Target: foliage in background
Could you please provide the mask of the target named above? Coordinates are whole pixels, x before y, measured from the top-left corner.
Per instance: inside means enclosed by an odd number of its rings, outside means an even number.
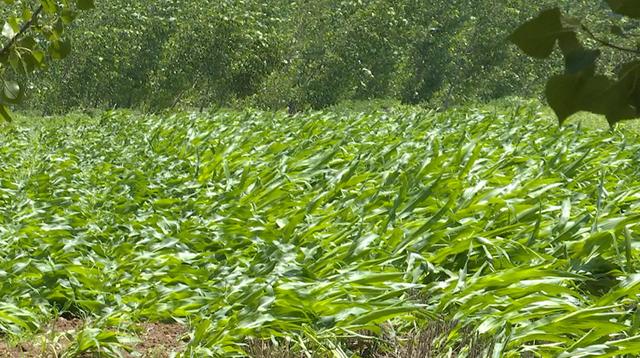
[[[613,125],[621,121],[640,117],[640,88],[637,84],[640,80],[640,47],[637,42],[637,21],[640,17],[640,2],[633,0],[606,0],[610,9],[601,9],[603,14],[609,12],[610,30],[603,34],[594,32],[590,20],[567,16],[557,8],[547,10],[523,24],[510,36],[510,40],[529,56],[542,59],[549,58],[558,44],[565,61],[565,72],[551,77],[547,82],[545,94],[550,105],[556,113],[561,123],[574,114],[581,111],[588,111],[606,116],[609,123]],[[602,56],[601,48],[617,51],[626,56],[604,64],[615,68],[615,76],[610,76],[598,62]]]
[[[94,8],[94,0],[41,0],[37,1],[27,0],[4,0],[0,11],[0,15],[4,20],[1,34],[2,40],[0,50],[0,116],[5,120],[11,121],[9,106],[17,104],[22,100],[25,87],[23,83],[17,79],[20,75],[25,76],[46,67],[49,60],[53,59],[58,60],[65,58],[71,50],[71,43],[65,32],[65,28],[75,20],[78,10],[86,10]]]
[[[396,99],[406,103],[429,103],[441,107],[470,100],[484,100],[510,95],[527,95],[542,88],[542,79],[556,66],[554,62],[538,65],[507,44],[508,32],[534,13],[554,2],[550,1],[516,1],[504,2],[469,0],[443,1],[390,0],[342,1],[329,0],[309,1],[274,0],[267,2],[257,0],[195,1],[162,0],[150,2],[137,0],[102,0],[97,10],[78,20],[68,34],[85,47],[62,63],[54,66],[48,72],[28,77],[37,86],[24,107],[49,112],[61,112],[76,108],[96,108],[129,107],[156,110],[175,106],[202,107],[230,105],[301,109],[326,107],[344,100]],[[567,10],[580,15],[593,13],[593,1],[562,1]]]
[[[125,107],[136,104],[147,97],[146,83],[147,79],[147,71],[154,70],[162,50],[163,41],[172,31],[172,16],[180,14],[180,9],[173,0],[160,0],[156,1],[101,1],[96,4],[97,9],[78,19],[68,31],[71,38],[82,46],[64,62],[28,79],[34,83],[33,95],[28,99],[27,107],[32,108],[37,104],[34,98],[38,98],[45,111],[53,111],[57,109],[86,108],[101,108],[110,107],[115,103]]]
[[[172,107],[179,103],[191,106],[206,106],[230,103],[233,99],[257,92],[254,88],[274,62],[279,60],[278,47],[281,43],[276,37],[276,27],[281,15],[276,1],[267,3],[255,1],[198,1],[188,2],[172,0],[146,1],[105,0],[100,2],[96,11],[78,20],[71,31],[73,37],[84,44],[86,51],[77,51],[68,61],[67,66],[57,66],[46,72],[29,79],[35,83],[42,84],[24,107],[51,112],[80,108],[131,107],[149,109],[159,109]]]

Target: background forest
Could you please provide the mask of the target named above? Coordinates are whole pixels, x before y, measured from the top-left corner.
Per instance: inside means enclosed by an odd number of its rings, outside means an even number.
[[[519,23],[556,1],[528,1],[512,0],[505,2],[469,0],[432,1],[428,7],[420,0],[329,0],[307,1],[210,0],[196,1],[162,0],[153,1],[103,0],[98,10],[82,14],[67,31],[74,47],[73,55],[28,79],[33,83],[24,107],[49,113],[67,111],[74,108],[97,108],[128,107],[155,110],[181,105],[190,107],[243,106],[276,109],[292,106],[296,109],[321,108],[346,100],[393,99],[411,104],[426,103],[441,107],[472,100],[486,100],[509,96],[526,96],[541,92],[545,76],[559,67],[560,60],[537,63],[522,54],[505,39]],[[594,18],[592,25],[599,30],[598,10],[607,6],[593,1],[561,1],[570,15]]]

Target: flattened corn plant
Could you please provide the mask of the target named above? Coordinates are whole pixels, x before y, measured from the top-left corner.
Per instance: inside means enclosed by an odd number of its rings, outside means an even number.
[[[576,125],[559,128],[534,105],[515,108],[464,108],[441,113],[412,109],[346,114],[320,112],[294,116],[253,111],[142,116],[117,111],[95,119],[67,117],[2,129],[0,152],[0,332],[7,338],[30,335],[59,313],[85,318],[91,325],[79,333],[70,355],[99,351],[115,356],[132,345],[120,328],[137,321],[176,321],[189,326],[188,344],[180,356],[243,356],[270,349],[296,357],[419,356],[412,347],[428,347],[432,355],[474,356],[609,357],[640,353],[640,276],[637,272],[640,229],[640,144],[627,133],[585,130]],[[424,333],[440,321],[449,328],[437,337]],[[468,343],[470,334],[485,343],[479,346]]]

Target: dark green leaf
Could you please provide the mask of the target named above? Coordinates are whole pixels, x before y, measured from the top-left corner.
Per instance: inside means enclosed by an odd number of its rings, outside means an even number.
[[[578,112],[591,110],[597,113],[604,113],[608,105],[602,102],[608,89],[613,86],[613,81],[605,76],[584,76],[571,74],[553,76],[548,82],[546,88],[546,96],[549,104],[555,112],[561,124],[570,116]]]
[[[62,40],[60,41],[55,41],[51,44],[49,48],[49,52],[52,58],[57,59],[63,59],[68,56],[71,50],[71,45],[69,41],[67,40]]]
[[[10,122],[12,121],[12,117],[11,113],[8,108],[4,105],[0,104],[0,117],[2,117],[5,121]]]
[[[569,53],[565,56],[565,66],[567,74],[576,74],[584,72],[592,76],[595,72],[596,66],[596,62],[599,57],[601,53],[600,50],[596,50],[586,49],[583,48]]]
[[[640,1],[636,0],[606,0],[612,10],[616,13],[634,18],[640,18]]]
[[[3,84],[3,99],[7,100],[9,102],[13,103],[18,102],[21,96],[21,88],[17,82],[8,80],[10,81],[4,81]]]
[[[78,9],[83,10],[87,10],[92,9],[95,7],[94,0],[77,0],[77,5]]]
[[[537,58],[546,58],[550,56],[552,52],[557,40],[563,31],[561,12],[557,7],[543,12],[535,18],[525,23],[509,36],[509,40],[518,46],[523,51],[530,56]]]

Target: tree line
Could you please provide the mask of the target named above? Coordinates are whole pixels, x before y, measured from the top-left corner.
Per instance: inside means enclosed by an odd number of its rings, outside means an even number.
[[[76,45],[70,57],[28,78],[34,89],[27,94],[25,106],[49,112],[64,111],[75,108],[129,107],[156,110],[177,105],[199,107],[234,105],[279,108],[294,106],[300,109],[325,107],[344,100],[391,98],[407,103],[429,103],[447,105],[467,100],[482,100],[511,95],[526,95],[542,86],[541,78],[554,64],[532,65],[533,61],[508,44],[507,37],[512,29],[551,2],[511,1],[507,4],[490,1],[466,0],[445,1],[395,0],[347,0],[289,1],[227,0],[177,1],[103,0],[96,4],[97,8],[77,19],[68,30],[68,36]],[[564,1],[575,9],[589,9],[589,4],[575,6],[575,2]]]
[[[546,77],[562,65],[562,55],[554,54],[545,62],[530,58],[508,42],[512,30],[539,11],[558,5],[566,15],[589,19],[603,6],[593,1],[532,1],[514,0],[506,3],[484,0],[343,0],[292,1],[224,0],[178,1],[104,0],[95,3],[96,9],[78,16],[62,13],[71,8],[66,1],[32,0],[32,4],[57,3],[59,22],[65,24],[64,35],[53,39],[62,56],[50,51],[49,57],[66,57],[63,61],[43,63],[47,71],[18,71],[15,80],[30,90],[20,92],[23,107],[48,113],[63,112],[77,108],[137,108],[155,110],[174,107],[247,106],[274,109],[289,107],[300,109],[326,107],[345,100],[392,99],[411,104],[424,103],[443,107],[466,101],[477,101],[516,95],[527,96],[543,90]],[[5,1],[4,15],[27,1]],[[594,18],[594,32],[608,26]],[[603,56],[618,56],[604,50]]]

